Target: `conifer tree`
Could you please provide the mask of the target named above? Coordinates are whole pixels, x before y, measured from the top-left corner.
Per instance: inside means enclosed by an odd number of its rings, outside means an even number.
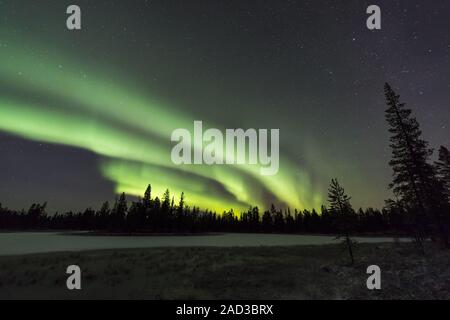
[[[182,192],[180,198],[179,204],[178,205],[177,210],[180,216],[183,212],[185,203],[185,197],[184,192]]]
[[[330,206],[330,210],[336,214],[337,229],[339,233],[338,238],[344,237],[344,243],[347,247],[351,262],[351,264],[354,264],[353,247],[355,242],[350,238],[350,232],[354,229],[355,225],[355,216],[354,212],[350,203],[350,198],[345,192],[344,188],[341,187],[337,179],[332,179],[330,186],[328,190],[328,199]]]
[[[125,223],[125,220],[127,212],[127,203],[125,193],[122,193],[116,201],[113,209],[111,213],[111,221],[112,227],[117,228],[123,228]]]
[[[163,199],[162,206],[163,210],[168,210],[170,206],[170,193],[168,189],[167,188],[163,195]]]
[[[149,209],[151,206],[151,185],[149,184],[146,189],[144,195],[143,199],[142,200],[143,205],[145,209]]]
[[[390,146],[392,150],[392,158],[389,163],[393,170],[393,180],[390,186],[395,195],[408,210],[411,216],[412,225],[415,239],[420,248],[422,248],[424,234],[431,222],[430,218],[433,215],[436,219],[436,225],[440,228],[440,218],[442,207],[442,194],[436,179],[433,166],[427,162],[432,154],[432,149],[428,147],[428,143],[422,139],[422,133],[418,121],[411,114],[411,110],[405,107],[405,104],[400,102],[399,97],[390,86],[387,82],[384,89],[388,107],[385,112],[386,119],[390,127],[389,132],[391,133],[390,142]]]

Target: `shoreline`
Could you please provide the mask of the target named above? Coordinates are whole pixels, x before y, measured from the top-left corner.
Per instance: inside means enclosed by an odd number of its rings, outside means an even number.
[[[79,230],[49,229],[10,229],[6,230],[0,230],[0,234],[13,233],[52,233],[66,235],[94,236],[143,237],[147,236],[151,237],[160,236],[209,236],[231,234],[241,234],[264,235],[308,236],[337,237],[337,234],[329,233],[291,233],[275,232],[271,233],[261,232],[238,232],[234,231],[230,232],[184,232],[180,233],[176,232],[119,232]],[[359,233],[351,235],[351,237],[364,238],[401,238],[406,239],[411,237],[406,234],[392,233]]]
[[[88,250],[118,249],[124,249],[137,248],[135,249],[193,247],[218,247],[222,248],[241,247],[247,248],[264,247],[284,247],[334,245],[340,244],[342,240],[330,235],[314,235],[234,233],[214,234],[172,235],[143,235],[91,235],[85,233],[35,232],[15,232],[11,233],[0,233],[0,256],[9,255],[22,255],[35,253],[58,252],[80,252]],[[411,238],[379,237],[369,237],[352,237],[353,240],[359,243],[398,243],[411,242]]]

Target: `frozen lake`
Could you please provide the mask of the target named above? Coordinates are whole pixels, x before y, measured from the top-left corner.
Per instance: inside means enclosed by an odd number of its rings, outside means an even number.
[[[209,246],[225,247],[246,246],[279,246],[335,244],[339,242],[333,236],[311,235],[262,234],[229,233],[224,234],[177,236],[101,236],[77,235],[54,232],[7,232],[5,233],[0,233],[0,255],[15,255],[50,252],[73,251],[108,249],[140,248],[163,247],[186,247]],[[353,239],[361,243],[370,243],[393,242],[393,237],[355,237]],[[401,241],[407,241],[405,238]]]

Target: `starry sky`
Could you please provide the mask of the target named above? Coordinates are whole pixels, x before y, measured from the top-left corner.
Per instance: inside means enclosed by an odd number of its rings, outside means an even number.
[[[413,110],[422,126],[424,137],[435,148],[450,144],[450,0],[366,1],[201,0],[179,1],[62,1],[0,0],[0,201],[4,206],[19,209],[36,202],[48,201],[50,210],[79,210],[89,206],[97,207],[105,200],[112,200],[119,191],[132,196],[141,195],[150,182],[155,195],[161,195],[167,187],[177,196],[184,190],[188,204],[219,210],[233,208],[238,211],[253,205],[266,207],[272,203],[283,207],[318,208],[326,201],[326,190],[331,178],[337,177],[351,196],[355,207],[381,207],[390,194],[387,186],[391,180],[390,156],[383,90],[384,82],[389,82]],[[280,170],[276,176],[261,176],[258,169],[251,165],[177,166],[170,161],[171,133],[175,128],[193,128],[193,120],[202,120],[205,127],[226,128],[280,128]],[[82,13],[82,31],[66,30],[66,7],[71,4],[80,5]],[[381,6],[381,30],[368,30],[366,9],[371,3]]]

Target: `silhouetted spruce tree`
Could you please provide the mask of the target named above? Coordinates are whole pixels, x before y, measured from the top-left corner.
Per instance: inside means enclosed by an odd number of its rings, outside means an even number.
[[[179,205],[178,203],[177,211],[180,216],[183,212],[185,203],[185,196],[183,191],[180,196]]]
[[[355,242],[350,238],[350,234],[355,226],[355,216],[354,212],[350,203],[350,197],[346,195],[344,190],[338,183],[337,179],[332,179],[330,186],[328,190],[328,199],[330,206],[330,210],[336,214],[336,220],[337,228],[339,233],[338,238],[344,237],[344,244],[346,245],[351,260],[351,264],[354,264],[353,247]]]
[[[386,110],[386,119],[390,127],[389,132],[391,133],[390,146],[392,149],[392,158],[389,163],[393,170],[393,180],[390,186],[394,193],[407,208],[412,218],[411,220],[415,239],[420,249],[423,250],[423,241],[424,235],[431,223],[431,215],[435,216],[437,225],[440,229],[440,218],[442,202],[442,195],[437,184],[433,167],[427,162],[432,153],[432,149],[428,147],[428,143],[421,138],[422,133],[418,122],[411,114],[411,110],[405,107],[405,104],[400,102],[399,97],[393,90],[387,82],[384,89],[388,107]]]
[[[286,228],[285,230],[289,233],[294,233],[295,231],[295,222],[290,210],[289,206],[288,208],[285,215],[286,224]]]
[[[81,226],[80,226],[82,230],[89,230],[93,229],[94,225],[95,225],[94,220],[95,222],[95,211],[91,208],[87,208],[80,217],[81,219],[80,224],[81,222]]]
[[[134,232],[138,230],[139,229],[143,228],[144,224],[143,215],[142,205],[143,206],[141,201],[137,201],[139,202],[133,202],[128,210],[128,213],[126,217],[126,224],[130,232]]]
[[[274,204],[272,204],[271,207],[270,211],[272,216],[274,231],[282,233],[284,229],[284,219],[282,211],[275,208]]]
[[[125,220],[127,212],[127,203],[125,193],[122,193],[116,200],[115,204],[110,216],[111,221],[111,225],[113,229],[121,229],[125,227]]]
[[[168,189],[167,188],[163,195],[162,210],[164,210],[168,211],[170,207],[170,193]]]
[[[263,214],[262,219],[262,228],[263,232],[272,232],[273,228],[273,226],[272,215],[270,211],[266,210]]]
[[[168,229],[170,224],[169,220],[170,218],[171,204],[170,192],[167,188],[163,195],[161,206],[160,215],[160,222],[162,227],[164,231],[167,231],[167,227]]]
[[[144,195],[142,199],[142,204],[140,207],[139,213],[138,215],[139,219],[138,220],[142,222],[142,227],[146,229],[151,229],[154,218],[151,213],[154,213],[152,200],[151,197],[151,186],[149,183],[144,193]]]
[[[151,207],[151,186],[149,183],[145,191],[144,196],[142,200],[142,203],[145,208],[148,209]]]
[[[260,219],[259,208],[256,206],[251,209],[250,222],[250,231],[255,232],[260,232]]]
[[[154,209],[157,213],[161,208],[161,199],[160,201],[159,197],[156,197],[153,202],[153,211]]]
[[[98,218],[98,222],[96,226],[96,229],[100,229],[105,228],[108,224],[108,222],[110,214],[110,206],[108,201],[105,201],[102,205],[100,209],[97,213]]]
[[[303,220],[303,216],[302,212],[297,210],[298,209],[294,209],[294,213],[295,227],[296,232],[303,232],[304,230]]]
[[[185,218],[185,196],[183,191],[180,196],[180,198],[177,208],[176,206],[174,221],[174,228],[177,230],[181,230],[184,228]]]
[[[312,232],[311,231],[311,214],[308,209],[304,209],[302,215],[302,222],[303,232],[308,233]]]

